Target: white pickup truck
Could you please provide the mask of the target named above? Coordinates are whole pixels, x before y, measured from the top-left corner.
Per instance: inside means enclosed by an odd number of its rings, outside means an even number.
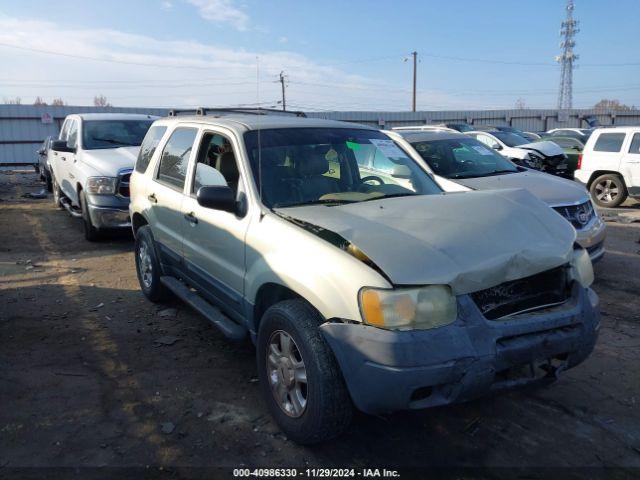
[[[98,240],[104,230],[131,227],[129,215],[129,179],[143,139],[152,123],[157,117],[141,114],[104,113],[100,114],[74,114],[66,117],[58,139],[53,141],[49,153],[49,163],[51,167],[54,202],[56,206],[66,209],[70,214],[83,220],[85,237],[90,241]]]

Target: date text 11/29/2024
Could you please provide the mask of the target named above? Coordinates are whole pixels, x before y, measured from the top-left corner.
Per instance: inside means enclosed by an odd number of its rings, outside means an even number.
[[[257,468],[253,469],[244,468],[242,469],[233,469],[233,478],[251,477],[258,478],[272,478],[276,477],[287,478],[293,478],[297,477],[304,478],[398,478],[400,477],[399,471],[381,468],[364,468],[360,469],[348,468],[309,468],[305,469],[287,468]]]

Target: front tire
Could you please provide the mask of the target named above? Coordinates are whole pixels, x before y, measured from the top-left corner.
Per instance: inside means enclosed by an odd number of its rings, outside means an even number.
[[[53,200],[54,206],[59,209],[63,209],[61,202],[62,196],[62,192],[58,183],[55,177],[52,172],[51,177]]]
[[[353,406],[337,361],[318,328],[323,320],[319,313],[303,300],[293,299],[275,304],[266,311],[261,321],[257,341],[257,363],[262,392],[270,412],[281,429],[290,439],[300,444],[313,444],[323,442],[341,435],[349,425],[353,414]]]
[[[591,183],[590,188],[591,195],[596,204],[602,207],[611,208],[619,207],[627,198],[628,194],[624,181],[619,175],[611,174],[606,174],[598,177]]]
[[[99,230],[93,225],[89,211],[85,192],[82,189],[79,194],[80,205],[82,214],[83,227],[86,240],[93,242],[99,240],[101,237]]]
[[[161,273],[161,267],[156,253],[153,236],[150,227],[146,225],[139,228],[136,233],[135,245],[134,249],[135,255],[136,272],[142,292],[151,301],[156,303],[165,301],[169,299],[170,293],[160,281]]]

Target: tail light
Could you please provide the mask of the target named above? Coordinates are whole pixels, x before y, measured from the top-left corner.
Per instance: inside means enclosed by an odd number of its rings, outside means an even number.
[[[578,156],[577,165],[577,169],[581,169],[582,162],[583,156],[583,155],[581,152]]]

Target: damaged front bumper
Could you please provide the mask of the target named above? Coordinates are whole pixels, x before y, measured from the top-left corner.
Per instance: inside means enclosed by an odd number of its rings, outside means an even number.
[[[374,414],[406,409],[419,409],[463,401],[495,391],[554,379],[560,372],[578,364],[588,357],[596,342],[600,319],[598,296],[590,289],[585,289],[575,283],[569,300],[557,307],[498,320],[486,320],[469,295],[458,296],[458,318],[452,325],[430,330],[390,331],[360,324],[327,322],[320,328],[336,356],[355,405],[364,412]]]

